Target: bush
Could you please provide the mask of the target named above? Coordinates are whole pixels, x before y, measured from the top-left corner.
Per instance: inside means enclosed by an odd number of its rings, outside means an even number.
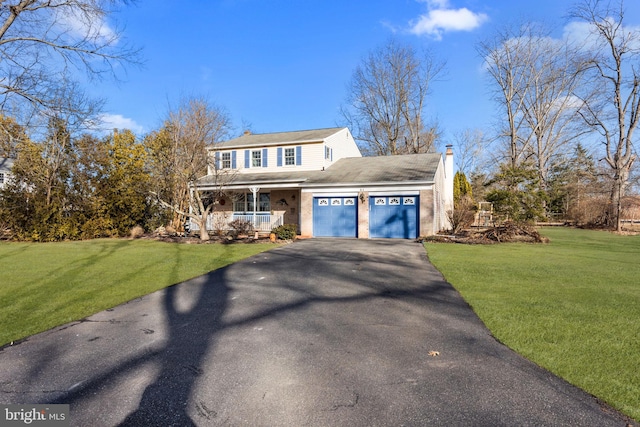
[[[272,232],[275,233],[278,239],[287,240],[294,240],[297,235],[297,224],[285,224],[272,229]]]
[[[144,234],[144,228],[138,225],[136,226],[134,226],[130,231],[130,235],[131,239],[134,239],[142,237]]]
[[[236,238],[240,235],[249,235],[253,231],[253,227],[252,222],[239,219],[237,219],[230,222],[229,225],[231,229],[230,233],[232,237]]]
[[[454,235],[465,229],[469,228],[473,225],[475,218],[475,214],[477,210],[477,207],[473,201],[469,196],[464,195],[460,197],[453,211],[447,211],[447,215],[452,227],[451,231]]]

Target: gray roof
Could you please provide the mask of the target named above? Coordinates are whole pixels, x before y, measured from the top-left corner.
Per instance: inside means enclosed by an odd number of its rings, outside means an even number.
[[[305,185],[314,186],[324,184],[367,184],[398,183],[402,182],[417,183],[433,182],[441,156],[439,153],[421,154],[352,158],[340,159],[324,172],[317,174],[305,181]]]
[[[297,184],[302,187],[341,185],[357,185],[405,183],[430,183],[434,181],[441,154],[437,153],[390,156],[345,158],[338,161],[324,171],[305,171],[266,173],[247,173],[237,174],[227,186],[231,187],[238,186],[281,184]],[[198,180],[198,185],[204,186],[214,184],[214,176],[206,176]]]
[[[341,127],[322,129],[285,132],[258,134],[246,134],[234,139],[208,146],[211,148],[225,148],[240,147],[259,146],[277,144],[291,144],[311,142],[319,142],[345,128]]]

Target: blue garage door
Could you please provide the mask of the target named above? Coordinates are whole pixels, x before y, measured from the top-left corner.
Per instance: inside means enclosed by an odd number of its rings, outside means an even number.
[[[375,238],[417,238],[418,234],[418,196],[372,196],[370,199],[370,237]]]
[[[355,197],[315,197],[313,208],[313,229],[315,237],[357,237],[357,205]]]

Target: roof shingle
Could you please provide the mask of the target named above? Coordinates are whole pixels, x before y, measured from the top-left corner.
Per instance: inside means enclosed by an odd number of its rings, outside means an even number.
[[[210,148],[227,148],[238,147],[259,146],[275,144],[290,144],[310,142],[319,142],[345,128],[339,127],[333,128],[311,130],[258,134],[246,134],[234,139],[230,140],[210,146]]]
[[[429,182],[434,181],[436,171],[441,157],[440,153],[421,154],[352,158],[345,158],[338,161],[321,174],[317,174],[305,181],[305,185],[329,184],[365,184],[374,183]]]

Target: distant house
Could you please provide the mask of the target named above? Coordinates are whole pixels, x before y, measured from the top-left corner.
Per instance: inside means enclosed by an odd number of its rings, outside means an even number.
[[[208,229],[223,229],[228,222],[238,218],[253,222],[257,230],[268,231],[280,224],[296,224],[301,235],[312,237],[413,238],[423,235],[430,235],[449,227],[446,211],[453,208],[453,155],[450,149],[444,157],[438,153],[363,158],[348,128],[323,129],[263,134],[252,134],[248,132],[237,138],[208,147],[209,155],[212,160],[208,175],[199,179],[195,185],[202,190],[215,188],[217,171],[232,172],[233,179],[224,186],[232,195],[221,200],[208,223]]]
[[[4,188],[11,176],[11,172],[13,165],[13,159],[9,158],[0,158],[0,189]]]

